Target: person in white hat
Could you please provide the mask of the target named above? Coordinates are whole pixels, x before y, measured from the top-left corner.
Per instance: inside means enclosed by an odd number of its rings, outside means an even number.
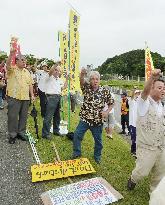
[[[44,119],[46,111],[46,98],[45,91],[46,87],[45,80],[48,75],[49,69],[48,65],[45,63],[43,64],[41,64],[40,69],[41,70],[37,69],[36,68],[36,72],[38,81],[38,93],[40,100],[41,115]]]
[[[137,113],[137,100],[140,94],[140,90],[134,89],[133,89],[131,97],[129,100],[129,124],[131,139],[131,154],[136,157],[136,129]]]

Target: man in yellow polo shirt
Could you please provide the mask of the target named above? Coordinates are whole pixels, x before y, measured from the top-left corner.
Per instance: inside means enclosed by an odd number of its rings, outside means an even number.
[[[13,49],[10,53],[6,63],[7,73],[7,81],[8,111],[8,128],[9,142],[10,144],[14,144],[16,140],[17,137],[23,139],[21,140],[25,139],[26,125],[28,113],[29,103],[30,98],[29,95],[30,94],[32,100],[34,100],[32,81],[32,80],[31,76],[29,72],[25,67],[26,63],[26,58],[25,60],[24,56],[20,55],[16,57],[16,66],[12,67],[11,64],[11,58],[15,51]]]

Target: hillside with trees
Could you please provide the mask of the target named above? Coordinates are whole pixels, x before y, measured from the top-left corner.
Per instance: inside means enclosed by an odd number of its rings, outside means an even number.
[[[108,74],[112,75],[116,74],[124,76],[137,76],[144,77],[145,69],[145,50],[136,49],[138,50],[134,50],[121,54],[122,55],[117,55],[111,58],[109,58],[100,66],[96,69],[103,75]],[[151,52],[152,57],[154,65],[155,68],[159,68],[163,71],[165,71],[165,57],[163,57],[159,54],[155,52],[156,53]]]

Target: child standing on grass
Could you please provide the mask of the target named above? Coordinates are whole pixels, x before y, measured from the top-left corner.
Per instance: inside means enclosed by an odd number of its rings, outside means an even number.
[[[113,104],[113,108],[112,108],[104,122],[104,127],[106,132],[106,136],[111,139],[113,139],[112,133],[114,128],[115,123],[114,112],[114,106]],[[106,104],[105,103],[104,111],[106,111],[108,109],[108,105]],[[114,95],[115,94],[111,93],[112,98],[114,99]]]

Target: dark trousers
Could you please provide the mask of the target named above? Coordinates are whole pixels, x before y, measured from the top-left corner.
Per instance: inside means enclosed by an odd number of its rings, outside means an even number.
[[[47,95],[46,97],[47,101],[46,106],[46,111],[43,123],[42,133],[42,137],[43,135],[44,137],[49,135],[50,133],[52,118],[53,120],[53,133],[57,133],[59,132],[60,118],[60,102],[61,96],[59,95]]]
[[[1,96],[3,96],[2,92],[3,92],[2,88],[0,88],[0,107],[2,107],[3,97]]]
[[[74,112],[75,110],[76,102],[76,98],[75,94],[71,94],[70,97],[71,107],[71,111]]]
[[[131,145],[131,153],[136,153],[136,127],[135,127],[131,125],[130,126],[130,132],[132,144]]]
[[[14,98],[9,97],[7,98],[8,102],[8,132],[9,138],[14,138],[19,134],[23,136],[25,135],[26,131],[26,126],[28,114],[29,102],[29,100],[18,100]]]
[[[121,119],[122,131],[125,132],[125,124],[126,124],[129,132],[130,132],[129,125],[129,114],[125,114],[127,115],[121,115]]]
[[[6,98],[6,86],[4,86],[2,90],[2,97],[4,101]]]
[[[46,96],[44,92],[43,92],[39,89],[38,88],[38,92],[40,100],[41,116],[44,117],[45,116],[46,110]]]

